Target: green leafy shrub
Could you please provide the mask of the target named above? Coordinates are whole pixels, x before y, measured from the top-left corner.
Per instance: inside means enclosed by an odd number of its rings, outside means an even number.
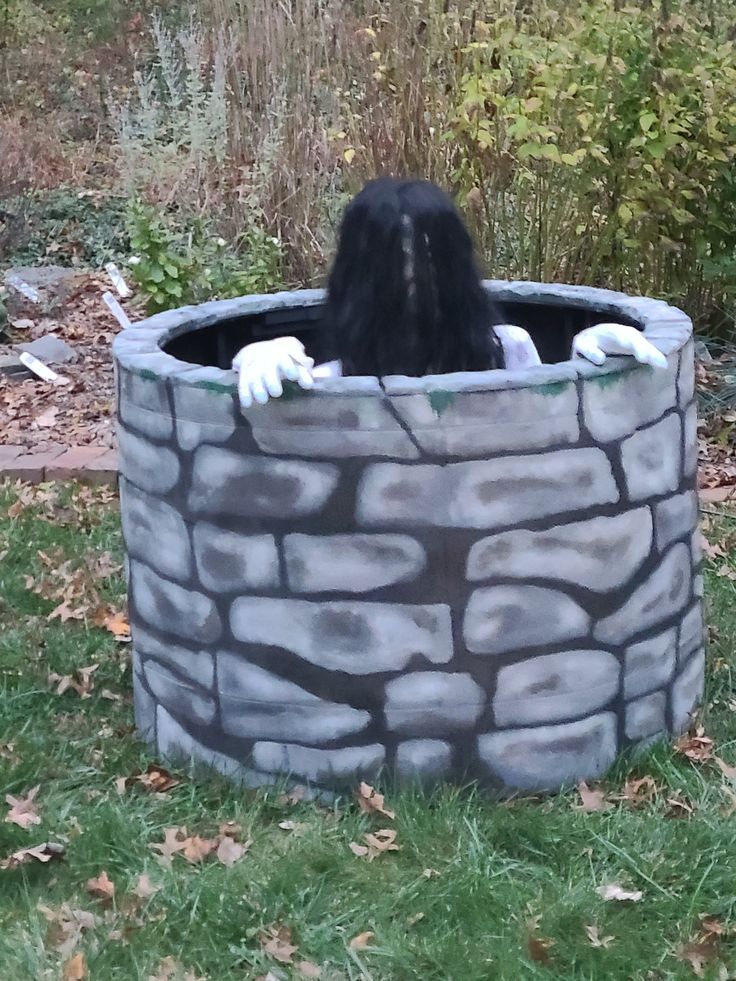
[[[201,302],[213,298],[226,298],[252,293],[268,292],[280,284],[281,250],[280,242],[255,225],[242,235],[234,248],[212,234],[210,224],[205,219],[189,217],[186,221],[179,213],[170,213],[162,217],[153,207],[135,201],[129,206],[128,229],[134,257],[130,261],[133,278],[146,297],[149,312],[153,313],[185,304]]]

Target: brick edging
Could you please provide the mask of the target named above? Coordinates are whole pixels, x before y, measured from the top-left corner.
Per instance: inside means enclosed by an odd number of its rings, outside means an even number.
[[[83,446],[61,447],[41,452],[33,452],[20,445],[0,445],[0,479],[20,480],[33,484],[57,480],[75,480],[90,484],[116,486],[118,479],[118,456],[116,450],[105,447],[87,445]]]

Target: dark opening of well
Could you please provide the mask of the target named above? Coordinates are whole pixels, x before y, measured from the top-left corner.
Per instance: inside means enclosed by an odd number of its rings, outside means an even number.
[[[281,336],[297,336],[317,363],[330,358],[321,339],[322,307],[317,305],[277,310],[223,320],[215,324],[190,330],[185,327],[161,345],[166,352],[180,361],[228,369],[236,353],[246,344]],[[629,319],[590,307],[581,308],[570,305],[553,306],[531,302],[503,303],[497,310],[497,322],[515,324],[524,328],[530,333],[544,363],[555,364],[569,359],[573,337],[586,327],[613,320],[637,327],[641,326]]]

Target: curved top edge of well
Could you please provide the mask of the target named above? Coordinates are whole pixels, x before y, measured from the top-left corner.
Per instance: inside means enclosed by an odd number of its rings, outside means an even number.
[[[237,390],[235,371],[184,362],[165,352],[161,346],[182,333],[228,319],[298,306],[314,306],[324,301],[325,290],[296,290],[264,295],[253,295],[183,307],[154,315],[119,333],[113,343],[114,359],[123,370],[147,376],[176,378],[178,382],[196,387],[221,388],[229,393]],[[486,391],[542,386],[636,370],[650,370],[629,358],[609,358],[601,367],[579,360],[512,371],[499,369],[417,377],[387,376],[380,379],[369,376],[317,380],[312,393],[336,395],[399,395],[438,391]],[[613,317],[620,316],[638,323],[647,339],[666,356],[680,350],[692,336],[692,321],[683,311],[660,300],[592,287],[519,281],[486,280],[483,285],[502,303],[512,301],[589,308]]]

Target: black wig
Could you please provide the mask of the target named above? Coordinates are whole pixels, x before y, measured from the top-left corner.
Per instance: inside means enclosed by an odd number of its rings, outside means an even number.
[[[472,240],[450,198],[431,182],[382,178],[372,181],[348,204],[342,221],[336,258],[329,278],[325,320],[326,338],[332,357],[341,359],[344,375],[421,375],[468,370],[482,370],[504,367],[502,347],[491,326],[497,320],[475,264]]]

